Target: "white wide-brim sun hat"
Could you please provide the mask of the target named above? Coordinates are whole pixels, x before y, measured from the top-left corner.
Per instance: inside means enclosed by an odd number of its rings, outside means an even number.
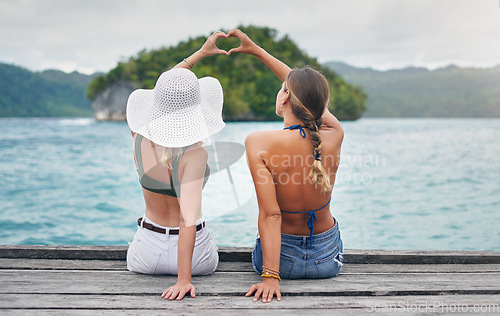
[[[138,89],[132,92],[128,99],[126,111],[127,122],[131,130],[161,146],[168,147],[184,147],[198,142],[220,131],[226,125],[222,119],[223,93],[222,87],[218,80],[212,77],[205,77],[198,79],[194,73],[184,68],[175,68],[160,74],[154,89]]]

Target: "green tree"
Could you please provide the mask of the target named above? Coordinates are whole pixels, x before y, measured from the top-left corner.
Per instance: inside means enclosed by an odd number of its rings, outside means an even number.
[[[31,117],[76,116],[92,116],[91,104],[85,95],[85,90],[89,83],[94,77],[75,72],[67,74],[61,71],[53,70],[48,70],[41,72],[32,72],[24,68],[8,64],[0,63],[0,117]]]
[[[275,98],[281,84],[271,71],[255,57],[244,54],[233,54],[229,56],[218,55],[205,59],[191,70],[199,77],[212,76],[220,80],[224,90],[224,115],[226,120],[274,120],[278,118],[275,113]],[[366,96],[361,88],[348,84],[332,70],[319,64],[315,58],[310,57],[305,53],[286,35],[279,38],[276,30],[266,27],[246,26],[239,26],[241,30],[247,34],[257,43],[279,59],[292,67],[311,66],[323,73],[330,83],[332,96],[331,109],[339,119],[350,120],[359,118],[365,110]],[[100,91],[118,81],[129,81],[138,83],[141,88],[151,89],[162,72],[174,66],[184,58],[199,49],[206,40],[205,36],[201,36],[183,41],[174,46],[149,51],[143,50],[126,61],[119,62],[115,68],[90,83],[87,90],[87,95],[90,99],[94,99]],[[220,49],[228,50],[239,45],[239,40],[234,38],[220,39],[217,44]]]

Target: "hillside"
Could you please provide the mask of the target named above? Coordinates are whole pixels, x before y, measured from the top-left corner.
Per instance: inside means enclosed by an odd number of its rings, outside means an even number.
[[[88,84],[98,74],[90,76],[76,72],[68,73],[56,70],[46,70],[42,72],[33,72],[21,67],[8,64],[0,63],[0,117],[37,117],[92,116],[93,112],[91,108],[91,104],[85,94],[86,88]]]
[[[324,65],[336,72],[349,82],[361,86],[368,95],[367,110],[362,116],[369,117],[500,117],[500,66],[486,69],[470,68],[461,68],[454,66],[450,66],[431,71],[427,69],[411,67],[386,71],[379,71],[369,68],[357,68],[341,62],[331,62]]]
[[[255,57],[244,54],[234,54],[230,56],[219,55],[210,57],[203,60],[192,69],[198,77],[213,76],[220,80],[224,91],[224,116],[226,120],[273,120],[278,118],[275,113],[275,102],[276,94],[282,84],[269,69]],[[264,27],[247,26],[239,28],[249,35],[255,42],[263,47],[272,54],[292,67],[298,67],[309,65],[321,71],[330,82],[333,99],[331,109],[339,119],[352,120],[359,118],[365,109],[365,102],[366,96],[360,88],[347,83],[333,71],[319,64],[316,59],[308,56],[287,36],[278,39],[276,30]],[[207,38],[200,36],[179,43],[175,46],[148,51],[144,50],[124,61],[119,63],[116,67],[106,74],[93,80],[88,87],[88,96],[92,99],[107,88],[118,82],[131,82],[140,87],[149,89],[153,88],[156,80],[163,71],[169,69],[200,48]],[[228,50],[239,45],[239,40],[231,38],[229,39],[220,39],[217,45],[222,49]]]

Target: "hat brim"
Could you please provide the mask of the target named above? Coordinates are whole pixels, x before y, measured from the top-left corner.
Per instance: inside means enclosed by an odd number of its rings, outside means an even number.
[[[203,77],[198,80],[200,85],[201,98],[202,108],[206,126],[207,124],[209,136],[218,132],[224,128],[225,124],[222,118],[223,102],[223,91],[222,87],[220,83],[216,78],[210,77]]]
[[[126,113],[127,121],[131,130],[164,147],[184,147],[198,142],[220,131],[226,125],[222,119],[223,91],[221,86],[218,80],[212,77],[199,78],[200,94],[201,100],[199,104],[167,113],[155,113],[154,108],[154,89],[138,89],[132,92],[128,99]]]

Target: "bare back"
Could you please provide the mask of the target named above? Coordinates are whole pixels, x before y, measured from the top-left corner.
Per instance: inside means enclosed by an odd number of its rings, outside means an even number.
[[[277,207],[281,210],[289,212],[301,212],[319,209],[326,205],[322,210],[316,212],[317,220],[314,226],[314,234],[323,232],[334,226],[334,221],[328,205],[331,196],[331,192],[322,193],[321,189],[318,184],[313,183],[309,175],[314,158],[312,154],[312,145],[310,135],[306,131],[306,137],[302,138],[298,130],[279,130],[260,132],[252,134],[248,150],[256,152],[262,160],[265,168],[250,168],[256,184],[257,193],[259,200],[259,205],[263,202],[263,207]],[[343,130],[337,120],[332,116],[332,120],[326,120],[320,131],[322,146],[321,162],[330,176],[330,180],[333,185],[340,158],[340,150],[343,138]],[[282,213],[281,231],[288,234],[308,236],[310,232],[307,226],[307,213]],[[273,189],[264,183],[264,175],[267,170],[273,182]],[[278,205],[271,206],[272,194]]]
[[[179,227],[181,222],[181,206],[184,205],[183,216],[190,219],[190,225],[201,217],[201,192],[205,175],[205,166],[207,159],[207,154],[205,150],[197,144],[188,147],[183,154],[181,159],[176,166],[177,170],[170,169],[162,164],[161,160],[163,153],[163,147],[159,146],[145,138],[138,141],[138,135],[133,133],[135,147],[134,154],[134,158],[139,175],[146,206],[145,214],[148,218],[162,226],[171,227]],[[186,196],[192,197],[190,200],[176,197],[181,191]],[[136,157],[139,152],[140,157]],[[146,188],[144,183],[148,183]],[[185,167],[189,164],[189,168]]]

